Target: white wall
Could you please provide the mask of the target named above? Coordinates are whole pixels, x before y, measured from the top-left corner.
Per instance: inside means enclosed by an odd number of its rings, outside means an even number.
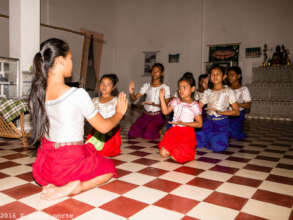
[[[263,46],[266,42],[269,48],[275,50],[275,46],[279,44],[283,44],[293,52],[293,32],[292,25],[293,15],[292,11],[293,7],[293,0],[280,0],[276,1],[272,0],[221,0],[205,0],[205,28],[204,32],[205,38],[203,43],[205,54],[205,59],[208,60],[208,48],[206,45],[211,44],[240,42],[240,54],[239,61],[244,73],[244,83],[248,83],[251,81],[252,67],[261,65],[263,58],[245,58],[245,48]],[[270,50],[269,57],[271,57],[273,51]],[[290,55],[292,59],[292,52]]]
[[[104,44],[102,55],[102,59],[101,72],[109,71],[114,72],[113,64],[115,57],[116,46],[114,45],[115,33],[114,21],[115,17],[115,0],[99,0],[98,2],[94,0],[79,1],[61,0],[63,1],[55,0],[49,0],[49,24],[54,26],[63,27],[77,31],[80,31],[81,28],[91,31],[103,33],[105,37],[106,44]],[[80,66],[83,42],[81,37],[79,35],[75,35],[71,33],[63,33],[62,39],[65,39],[69,44],[72,51],[74,64],[73,71],[73,81],[79,81],[80,77]],[[48,29],[45,34],[42,30],[42,38],[45,39],[49,37],[50,29]],[[80,38],[80,41],[76,40]],[[46,28],[41,29],[45,30]]]
[[[8,57],[9,55],[9,25],[8,20],[9,19],[0,17],[0,57]],[[0,3],[0,14],[8,15],[9,9],[9,0],[1,0]]]
[[[201,69],[200,63],[201,57],[201,1],[187,0],[182,0],[179,5],[177,0],[142,0],[138,1],[134,0],[101,0],[98,2],[91,0],[74,2],[69,0],[57,1],[59,0],[50,0],[50,24],[77,30],[84,28],[92,31],[104,33],[106,43],[103,49],[101,72],[104,73],[112,72],[117,73],[120,79],[119,86],[121,90],[127,91],[129,80],[134,79],[139,88],[143,82],[150,80],[150,77],[143,76],[144,62],[144,55],[143,51],[160,51],[157,58],[158,62],[162,62],[166,66],[165,77],[166,82],[175,89],[177,85],[177,81],[180,75],[187,71],[199,73]],[[168,63],[168,53],[180,53],[180,63]],[[74,78],[79,80],[79,69],[75,69]],[[71,47],[79,47],[79,45],[70,44]],[[71,13],[63,13],[65,8]]]
[[[177,81],[182,74],[187,71],[191,71],[197,73],[200,71],[200,66],[198,61],[200,60],[201,36],[200,28],[201,24],[200,1],[188,0],[182,0],[180,6],[177,0],[150,0],[144,1],[128,0],[118,4],[116,11],[116,19],[115,23],[116,37],[115,41],[116,51],[114,65],[114,71],[123,76],[124,81],[120,84],[122,88],[126,89],[130,80],[134,78],[138,88],[144,81],[150,81],[150,77],[143,76],[144,58],[144,51],[160,51],[157,55],[157,61],[163,63],[165,67],[165,81],[174,91],[177,86]],[[168,63],[168,53],[180,53],[180,63]]]
[[[113,72],[117,73],[120,79],[120,89],[127,90],[128,82],[132,79],[136,80],[138,88],[145,81],[149,81],[150,77],[142,77],[144,60],[143,51],[159,50],[158,61],[163,63],[166,68],[166,81],[172,88],[176,89],[177,80],[182,73],[189,71],[199,74],[204,71],[204,63],[208,58],[208,44],[229,43],[240,42],[240,65],[243,69],[244,75],[244,83],[249,83],[251,79],[251,67],[261,65],[263,58],[245,58],[245,47],[263,47],[264,43],[268,44],[269,48],[274,48],[278,44],[283,44],[293,52],[293,32],[292,25],[293,15],[292,11],[293,5],[293,0],[259,0],[255,1],[251,0],[165,0],[85,0],[81,1],[63,0],[41,0],[41,21],[48,24],[68,28],[78,31],[83,28],[104,34],[106,43],[103,50],[101,73]],[[69,43],[73,52],[74,66],[74,80],[79,80],[82,40],[80,36],[69,33],[61,33],[45,28],[41,28],[41,41],[53,36],[63,38]],[[0,38],[0,55],[8,53],[8,22],[0,18],[1,33]],[[168,63],[168,53],[180,53],[180,63]],[[8,12],[8,0],[0,0],[0,12]]]

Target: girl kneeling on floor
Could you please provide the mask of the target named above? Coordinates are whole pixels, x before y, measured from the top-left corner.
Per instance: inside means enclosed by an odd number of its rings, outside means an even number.
[[[160,89],[160,97],[162,112],[166,115],[174,111],[174,116],[172,122],[169,122],[174,125],[166,132],[162,140],[159,144],[160,151],[160,155],[165,158],[169,156],[174,160],[180,163],[184,163],[193,160],[195,157],[196,138],[194,128],[198,128],[202,126],[201,108],[197,102],[193,99],[193,95],[195,91],[195,81],[193,75],[185,75],[179,79],[178,84],[178,94],[180,98],[175,98],[167,105],[165,99],[165,94],[164,89]]]
[[[74,194],[93,188],[110,180],[113,176],[117,176],[113,162],[105,158],[98,153],[92,144],[83,144],[84,126],[85,117],[93,127],[103,133],[107,132],[114,128],[122,118],[126,111],[128,102],[125,94],[121,93],[118,98],[116,112],[111,118],[105,119],[98,113],[87,92],[81,88],[68,87],[64,82],[64,78],[72,76],[72,56],[68,44],[59,39],[52,38],[42,43],[39,52],[34,56],[33,70],[34,76],[29,97],[29,105],[32,118],[32,144],[41,139],[41,145],[39,146],[36,159],[33,165],[33,178],[43,187],[41,198],[49,200],[55,199]]]
[[[212,88],[205,90],[203,96],[200,100],[200,106],[202,107],[207,104],[207,117],[203,124],[203,127],[197,131],[196,136],[198,143],[197,148],[205,147],[215,152],[219,152],[223,151],[228,147],[229,143],[230,130],[229,125],[229,121],[228,116],[239,116],[239,109],[235,95],[231,88],[224,86],[223,81],[226,77],[223,67],[214,65],[210,70],[210,80],[212,84]],[[231,110],[228,109],[231,105]]]
[[[101,77],[100,82],[100,97],[93,98],[93,102],[99,114],[104,118],[110,118],[115,114],[117,102],[117,97],[114,96],[118,93],[116,86],[119,80],[116,74],[106,74]],[[121,137],[120,132],[121,128],[118,124],[115,128],[105,134],[98,131],[95,131],[88,135],[86,143],[92,143],[100,154],[104,156],[109,157],[117,156],[121,151],[120,147],[121,145]]]
[[[159,63],[155,63],[152,68],[152,78],[150,83],[144,83],[139,92],[135,95],[135,85],[133,81],[130,82],[129,87],[129,92],[131,100],[134,101],[138,100],[142,95],[146,94],[146,98],[144,103],[144,110],[142,114],[129,129],[128,136],[130,138],[142,138],[150,140],[154,140],[159,139],[161,135],[160,131],[163,127],[165,123],[165,120],[161,112],[160,105],[160,99],[159,97],[160,89],[163,88],[165,89],[165,99],[169,102],[170,94],[170,87],[163,83],[164,75],[164,68],[163,64]]]
[[[245,122],[245,116],[246,112],[249,112],[251,105],[251,98],[250,93],[247,87],[246,86],[242,86],[242,72],[240,67],[234,66],[235,67],[230,67],[228,70],[228,75],[229,85],[230,87],[233,91],[236,97],[237,102],[239,106],[240,114],[240,116],[231,116],[229,117],[230,127],[230,132],[231,136],[230,137],[234,139],[241,140],[245,139],[246,136],[243,130],[244,120]]]

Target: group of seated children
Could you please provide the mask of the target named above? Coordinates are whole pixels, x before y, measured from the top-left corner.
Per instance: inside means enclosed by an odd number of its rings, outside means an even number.
[[[120,93],[116,98],[118,77],[114,74],[103,75],[100,80],[100,96],[92,100],[84,89],[66,86],[64,79],[72,75],[72,55],[68,44],[60,39],[51,38],[41,44],[40,51],[34,56],[33,67],[34,77],[29,96],[29,106],[32,119],[32,144],[40,141],[36,159],[33,165],[33,178],[43,187],[41,197],[48,200],[55,199],[74,194],[93,188],[110,180],[113,176],[117,176],[113,161],[105,157],[117,156],[120,152],[121,140],[119,122],[127,111],[128,101],[125,93]],[[196,84],[192,73],[186,73],[179,79],[177,95],[170,101],[170,87],[163,83],[164,67],[161,63],[155,63],[152,69],[152,79],[150,83],[145,83],[136,95],[134,82],[130,82],[129,88],[130,98],[134,101],[146,94],[143,113],[129,129],[129,138],[145,138],[151,140],[159,139],[161,130],[165,122],[164,115],[173,112],[173,119],[169,122],[172,126],[167,130],[158,146],[162,157],[170,157],[181,164],[194,159],[196,147],[206,147],[216,152],[227,149],[229,136],[239,139],[245,138],[242,129],[245,111],[249,109],[251,101],[248,88],[241,86],[241,70],[237,67],[230,68],[228,72],[229,88],[222,83],[226,77],[221,67],[216,66],[211,69],[209,75],[200,76],[198,92],[196,89]],[[88,136],[84,144],[84,119],[86,119],[95,130]],[[202,107],[207,114],[202,116]],[[208,88],[208,79],[212,86]]]
[[[251,99],[248,88],[241,85],[242,77],[242,73],[240,67],[230,67],[225,75],[221,66],[213,66],[210,70],[209,74],[203,74],[199,76],[199,81],[198,90],[196,90],[196,83],[192,73],[187,72],[178,80],[178,88],[174,95],[174,98],[170,98],[170,87],[163,83],[164,67],[160,62],[153,65],[151,82],[143,84],[138,93],[135,95],[135,83],[131,81],[129,87],[130,100],[135,101],[146,93],[146,98],[143,103],[144,109],[142,114],[131,127],[128,134],[129,138],[143,138],[151,140],[159,139],[161,135],[161,130],[165,123],[164,115],[168,115],[172,112],[172,120],[168,122],[168,129],[158,146],[162,157],[170,157],[177,162],[182,163],[195,159],[195,149],[205,147],[215,152],[220,152],[225,150],[229,144],[229,138],[241,140],[245,138],[243,130],[243,125],[245,117],[245,110],[250,108],[251,103]],[[114,96],[118,79],[115,74],[106,74],[101,77],[100,84],[100,97],[94,98],[93,101],[98,111],[105,119],[114,116],[117,102],[117,98]],[[104,156],[116,156],[121,152],[120,147],[121,143],[120,130],[118,125],[106,135],[96,131],[88,136],[86,143],[92,143],[100,154]],[[229,86],[224,84],[227,77]]]
[[[205,147],[215,152],[220,152],[225,150],[229,144],[229,138],[241,140],[245,138],[243,130],[243,125],[245,117],[245,111],[250,109],[251,99],[248,88],[241,85],[242,77],[242,73],[240,67],[229,67],[227,75],[221,66],[212,66],[208,74],[200,74],[198,90],[196,90],[196,84],[192,73],[187,72],[178,80],[178,88],[174,96],[174,98],[170,99],[170,87],[163,83],[164,69],[162,64],[157,63],[153,65],[152,74],[152,79],[150,83],[145,83],[137,94],[135,94],[134,87],[134,82],[130,82],[129,89],[130,97],[134,101],[146,93],[146,100],[144,103],[144,110],[142,114],[131,127],[128,134],[129,138],[143,138],[151,140],[158,139],[165,120],[163,116],[173,113],[172,119],[169,123],[168,129],[159,144],[160,153],[162,157],[170,157],[177,162],[182,163],[193,160],[195,156],[195,147],[200,148]]]

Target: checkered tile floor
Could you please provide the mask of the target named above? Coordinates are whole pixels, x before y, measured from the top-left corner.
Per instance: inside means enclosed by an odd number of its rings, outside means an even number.
[[[195,160],[184,165],[175,163],[168,159],[161,159],[158,153],[157,143],[139,139],[128,140],[126,135],[130,123],[124,123],[122,133],[123,140],[122,149],[123,153],[113,159],[120,177],[99,187],[72,197],[68,197],[54,201],[45,201],[40,199],[40,187],[33,181],[31,171],[34,157],[30,151],[23,149],[17,140],[0,139],[0,219],[34,219],[38,220],[47,219],[105,219],[109,220],[128,219],[155,219],[182,219],[186,220],[197,219],[225,220],[232,219],[271,219],[282,220],[293,219],[293,123],[287,122],[249,120],[246,124],[247,137],[246,141],[232,141],[227,151],[220,153],[214,153],[204,149],[199,149]]]

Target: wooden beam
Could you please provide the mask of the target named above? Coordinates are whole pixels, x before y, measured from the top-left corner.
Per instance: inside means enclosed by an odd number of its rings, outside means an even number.
[[[66,28],[54,26],[41,23],[40,26],[49,28],[57,30],[59,30],[75,34],[83,36],[88,36],[85,33],[81,32]],[[9,19],[9,16],[2,14],[0,14],[0,17],[7,18]],[[105,43],[105,41],[101,41],[104,43]],[[102,40],[97,40],[100,41]]]

